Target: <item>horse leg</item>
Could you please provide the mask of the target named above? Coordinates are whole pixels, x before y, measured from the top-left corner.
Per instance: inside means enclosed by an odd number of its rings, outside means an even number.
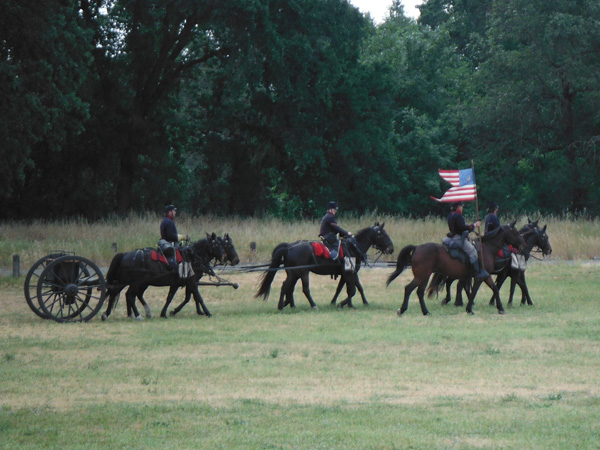
[[[454,306],[459,307],[463,306],[464,305],[462,292],[465,288],[464,282],[462,280],[458,280],[457,284],[456,293],[456,297],[455,299]],[[448,302],[450,299],[450,294],[448,289]],[[451,285],[452,281],[450,281]]]
[[[409,284],[405,286],[405,293],[403,302],[401,307],[397,312],[398,315],[403,315],[406,311],[408,307],[409,299],[410,295],[415,288],[417,287],[418,283],[417,283],[414,278]]]
[[[187,303],[189,303],[192,294],[189,288],[186,286],[184,301],[168,314],[170,315],[168,316],[172,317],[179,313]],[[178,288],[178,286],[174,286],[176,287],[172,287],[169,289],[175,289],[175,292]],[[197,305],[197,309],[198,311],[198,307]]]
[[[135,305],[135,300],[139,292],[132,286],[130,286],[126,293],[126,298],[128,317],[133,319],[140,320],[144,319],[141,317],[137,308]]]
[[[504,282],[505,282],[509,275],[511,276],[511,293],[509,299],[508,304],[511,304],[512,302],[514,287],[513,280],[514,280],[512,276],[508,270],[502,270],[497,276],[496,281],[496,285],[498,290],[500,290]],[[495,303],[495,297],[493,294],[489,303],[492,307]]]
[[[360,294],[364,305],[369,305],[369,303],[366,298],[363,287],[360,281],[357,272],[355,275],[355,285],[358,290]]]
[[[532,306],[534,306],[533,305],[528,289],[525,278],[525,272],[519,272],[519,277],[517,283],[521,289],[522,293],[521,305],[529,304],[527,305]]]
[[[302,290],[305,296],[309,302],[313,310],[317,310],[318,309],[310,293],[310,289],[309,288],[310,284],[309,280],[309,276],[308,271],[307,273],[301,276]]]
[[[483,280],[490,288],[494,292],[494,296],[496,299],[496,304],[498,311],[499,314],[504,314],[505,312],[500,298],[499,291],[499,290],[496,285],[493,281],[490,275],[484,280]]]
[[[107,320],[111,314],[115,307],[118,302],[122,288],[118,289],[109,289],[109,299],[107,308],[101,317],[103,321]]]
[[[293,279],[289,273],[286,278],[282,284],[278,306],[278,310],[282,310],[287,305],[291,303],[291,307],[294,307],[293,292],[297,279]]]
[[[417,289],[417,293],[422,312],[422,314],[426,316],[430,314],[426,306],[424,296],[426,287],[426,283],[422,283],[424,284],[419,285]]]
[[[333,298],[331,302],[332,305],[335,305],[338,297],[342,290],[344,285],[345,285],[345,281],[343,277],[341,277],[338,284]]]
[[[350,277],[355,277],[355,274],[349,274],[348,277],[349,277],[346,281],[347,294],[347,298],[339,304],[340,309],[347,305],[350,309],[354,308],[352,303],[352,299],[356,292],[355,279]]]
[[[212,315],[207,308],[199,292],[197,284],[194,282],[189,282],[187,286],[191,290],[192,294],[193,295],[196,302],[196,304],[201,306],[204,313],[207,317],[212,317]],[[197,309],[198,311],[198,306]]]
[[[443,307],[444,306],[447,305],[451,300],[451,287],[453,280],[451,279],[447,279],[445,284],[446,290],[446,296],[442,301],[441,303]]]
[[[164,305],[162,310],[161,311],[160,317],[164,319],[167,319],[167,311],[170,304],[171,303],[176,292],[178,287],[176,286],[171,286]]]
[[[143,297],[144,291],[140,291],[142,292],[139,292],[137,297],[140,302],[143,306],[145,310],[145,315],[147,318],[151,318],[152,316],[151,310],[149,306]]]
[[[470,295],[468,295],[469,300],[467,305],[466,310],[467,313],[472,315],[474,314],[473,309],[474,303],[474,299],[482,282],[482,280],[476,278],[473,283],[473,284]]]

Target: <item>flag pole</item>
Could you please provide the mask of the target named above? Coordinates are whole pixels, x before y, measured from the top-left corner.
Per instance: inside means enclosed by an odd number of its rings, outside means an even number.
[[[478,253],[480,265],[481,268],[483,268],[483,261],[481,249],[482,249],[482,245],[481,226],[478,227],[479,245],[480,250]],[[477,185],[477,181],[476,176],[473,177],[475,178],[475,194],[476,216],[476,222],[480,221],[479,213],[478,198]],[[474,162],[472,159],[472,170],[474,175],[475,175],[474,164]]]

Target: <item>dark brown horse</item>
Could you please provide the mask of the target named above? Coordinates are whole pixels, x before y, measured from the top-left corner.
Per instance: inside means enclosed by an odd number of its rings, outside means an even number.
[[[525,278],[525,271],[512,268],[510,259],[500,259],[496,258],[494,271],[491,275],[496,275],[496,286],[500,289],[509,276],[511,280],[510,292],[508,304],[512,304],[516,284],[520,287],[522,295],[521,304],[533,305],[528,289]],[[536,247],[544,256],[549,255],[553,252],[546,231],[547,227],[540,228],[537,221],[532,221],[528,219],[528,224],[522,227],[519,231],[526,243],[524,250],[520,253],[528,261],[532,252]],[[442,305],[448,304],[451,300],[450,290],[452,282],[456,280],[447,278],[440,274],[435,274],[427,290],[429,298],[436,292],[431,286],[440,286],[440,279],[445,278],[446,296],[442,301]],[[463,306],[462,293],[463,287],[461,283],[457,283],[456,295],[454,306]],[[493,294],[490,300],[490,305],[494,305],[495,301],[495,297]]]
[[[309,284],[309,273],[311,272],[322,275],[339,275],[345,280],[348,297],[338,305],[342,307],[347,306],[352,309],[352,299],[356,291],[356,273],[359,269],[364,256],[370,247],[374,246],[384,253],[393,253],[393,243],[384,228],[384,224],[377,223],[372,227],[368,227],[361,230],[352,238],[346,238],[348,255],[356,258],[355,271],[346,271],[342,262],[330,260],[321,256],[316,256],[310,241],[299,241],[292,243],[281,243],[273,250],[271,263],[268,270],[262,275],[262,282],[254,297],[264,296],[265,301],[268,297],[273,280],[280,266],[284,265],[287,276],[282,285],[278,306],[279,311],[286,306],[295,307],[293,292],[299,278],[302,282],[303,291],[313,310],[317,307],[310,293]]]
[[[410,245],[403,248],[398,257],[396,270],[388,277],[387,286],[404,271],[405,267],[412,266],[413,280],[406,286],[403,304],[398,311],[399,316],[407,311],[410,294],[416,287],[422,312],[425,316],[429,314],[424,297],[426,287],[432,272],[441,273],[447,277],[461,280],[465,286],[469,286],[469,280],[472,275],[470,266],[452,258],[444,245],[435,243],[428,243],[418,246]],[[515,226],[516,220],[509,225],[503,227],[493,236],[482,238],[482,247],[479,260],[483,262],[482,267],[489,272],[493,271],[494,256],[506,243],[521,248],[526,244]],[[497,307],[500,314],[505,313],[501,302],[498,289],[489,275],[485,280],[475,279],[473,290],[469,295],[469,301],[466,309],[468,314],[473,314],[473,303],[475,294],[483,281],[492,289],[497,300]]]

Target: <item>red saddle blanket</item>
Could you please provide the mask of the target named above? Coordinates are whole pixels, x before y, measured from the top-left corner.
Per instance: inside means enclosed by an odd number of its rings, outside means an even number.
[[[320,242],[311,242],[315,256],[324,258],[331,259],[330,255],[330,251],[328,247],[324,244]],[[343,249],[340,245],[340,252],[339,259],[342,259],[344,257],[343,253]]]
[[[165,256],[161,253],[155,250],[151,251],[151,256],[152,260],[156,261],[160,261],[161,263],[168,264],[168,262]],[[178,264],[183,261],[183,259],[179,250],[180,249],[176,249],[176,259]]]

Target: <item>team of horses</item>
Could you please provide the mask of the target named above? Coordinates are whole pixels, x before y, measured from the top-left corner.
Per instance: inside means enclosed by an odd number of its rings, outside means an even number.
[[[511,277],[510,305],[516,284],[522,289],[522,304],[533,304],[526,285],[524,269],[514,267],[509,258],[499,256],[509,246],[528,260],[533,250],[537,249],[545,256],[552,252],[545,226],[541,229],[535,221],[517,230],[515,221],[475,241],[481,264],[489,274],[496,274],[496,281],[490,275],[485,278],[473,278],[472,268],[462,260],[453,257],[444,245],[432,242],[419,245],[408,245],[400,250],[394,271],[388,276],[387,286],[410,266],[414,278],[405,286],[403,303],[397,313],[402,316],[407,310],[411,293],[416,289],[422,313],[429,314],[425,301],[425,291],[431,296],[446,287],[447,295],[441,303],[446,305],[450,300],[450,286],[453,281],[458,280],[455,306],[462,306],[462,291],[468,296],[467,313],[473,314],[474,300],[481,284],[485,283],[492,291],[490,305],[496,305],[499,314],[504,314],[504,308],[500,299],[499,290],[506,279]],[[143,296],[149,286],[169,286],[169,291],[160,317],[167,318],[167,311],[178,289],[185,287],[185,300],[171,312],[171,316],[176,314],[194,297],[197,315],[212,316],[197,288],[203,275],[219,278],[214,271],[216,265],[237,265],[240,261],[231,237],[227,234],[221,237],[213,233],[203,239],[178,248],[178,270],[171,269],[158,248],[148,248],[116,254],[111,263],[106,277],[108,298],[108,306],[101,319],[106,320],[114,310],[122,290],[128,288],[125,294],[128,316],[141,319],[135,300],[144,306],[146,317],[151,317],[151,311]],[[339,294],[345,285],[347,297],[336,306],[353,308],[352,300],[358,289],[366,306],[368,302],[358,276],[361,266],[367,262],[367,253],[372,247],[381,255],[394,253],[394,245],[383,223],[376,223],[342,239],[343,258],[331,260],[328,253],[319,250],[319,242],[305,240],[278,244],[272,252],[270,263],[266,265],[255,297],[267,300],[276,272],[284,269],[286,277],[282,284],[277,308],[295,307],[294,292],[297,281],[301,281],[303,293],[312,308],[317,310],[317,305],[310,294],[309,273],[328,276],[340,280],[331,304],[335,305]]]

